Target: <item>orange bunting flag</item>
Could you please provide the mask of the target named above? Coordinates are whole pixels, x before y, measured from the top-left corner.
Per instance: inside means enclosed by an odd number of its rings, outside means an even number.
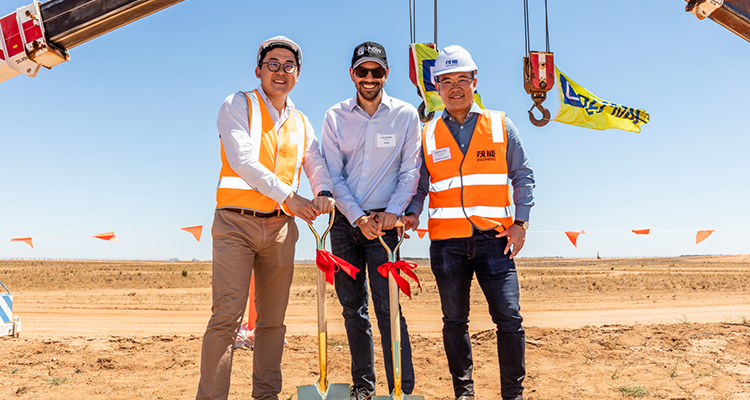
[[[696,237],[696,244],[700,243],[701,242],[710,236],[714,231],[715,230],[702,230],[697,232]]]
[[[574,246],[577,248],[577,239],[579,235],[579,234],[586,233],[583,231],[566,231],[565,233]]]
[[[180,228],[182,230],[186,231],[190,233],[194,236],[197,241],[200,241],[200,239],[202,232],[202,226],[198,225],[200,226],[195,226]]]
[[[420,239],[424,238],[424,236],[428,233],[428,229],[416,229],[416,233],[417,232]]]
[[[107,232],[101,234],[93,235],[92,237],[101,239],[107,241],[118,241],[113,232]]]
[[[639,229],[635,230],[633,230],[631,231],[637,235],[647,235],[650,233],[650,229]]]
[[[32,239],[31,237],[27,237],[25,238],[15,238],[11,239],[11,242],[24,242],[26,243],[33,248]]]

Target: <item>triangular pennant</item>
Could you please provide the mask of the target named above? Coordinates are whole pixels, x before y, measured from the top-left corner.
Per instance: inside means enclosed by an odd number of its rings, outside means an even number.
[[[650,229],[637,229],[631,231],[637,235],[647,235],[650,233]]]
[[[24,242],[26,243],[33,248],[32,239],[31,237],[26,237],[24,238],[15,238],[11,239],[11,242]]]
[[[92,237],[100,239],[107,241],[118,241],[113,232],[107,232],[101,234],[93,235]]]
[[[428,233],[428,229],[416,229],[416,233],[417,232],[420,239],[425,237],[424,236]]]
[[[700,243],[701,242],[710,236],[714,231],[715,230],[702,230],[697,232],[696,237],[696,244]]]
[[[579,235],[579,234],[586,233],[583,231],[566,231],[565,233],[574,246],[577,248],[577,239]]]
[[[202,232],[202,225],[198,225],[200,226],[195,226],[180,228],[182,230],[186,231],[190,233],[194,236],[197,241],[200,241],[200,239]]]

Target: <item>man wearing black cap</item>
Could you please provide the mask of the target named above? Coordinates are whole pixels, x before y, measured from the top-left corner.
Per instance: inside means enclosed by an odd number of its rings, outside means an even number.
[[[312,128],[306,116],[297,110],[288,96],[298,79],[302,56],[299,46],[285,37],[279,36],[263,41],[258,50],[255,74],[261,83],[255,91],[232,93],[222,104],[217,121],[221,145],[222,166],[217,191],[217,203],[212,230],[213,244],[212,288],[213,297],[212,315],[203,338],[200,381],[196,400],[228,399],[234,343],[248,300],[251,273],[255,275],[255,302],[257,313],[253,359],[253,399],[276,400],[282,388],[281,361],[286,329],[284,320],[294,268],[294,255],[298,232],[294,219],[295,214],[307,222],[332,210],[331,181]],[[317,197],[311,201],[296,194],[302,166]]]
[[[388,261],[387,254],[377,237],[381,236],[392,249],[399,242],[394,227],[416,190],[421,162],[421,145],[417,110],[411,105],[387,95],[383,88],[389,72],[385,49],[379,43],[365,42],[355,47],[349,72],[357,92],[355,96],[330,108],[325,115],[322,137],[322,148],[334,186],[333,193],[337,208],[331,235],[332,252],[360,269],[355,280],[344,273],[336,273],[335,288],[342,306],[352,362],[351,369],[353,382],[351,400],[367,400],[373,396],[375,387],[374,350],[368,307],[367,274],[380,333],[389,391],[394,389],[394,380],[391,347],[390,312],[387,280],[377,272],[377,267]],[[414,374],[407,326],[402,314],[401,319],[401,333],[403,393],[410,394],[414,387]]]

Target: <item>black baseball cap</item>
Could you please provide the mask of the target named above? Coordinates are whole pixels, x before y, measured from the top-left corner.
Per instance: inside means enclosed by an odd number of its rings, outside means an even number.
[[[380,64],[383,68],[388,69],[388,66],[385,48],[378,43],[367,41],[355,47],[352,59],[351,68],[355,68],[361,64],[368,61],[372,61]]]

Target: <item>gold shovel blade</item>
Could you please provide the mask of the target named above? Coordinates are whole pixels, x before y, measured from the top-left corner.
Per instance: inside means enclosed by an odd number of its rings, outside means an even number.
[[[297,389],[298,394],[297,396],[298,400],[350,400],[350,390],[348,384],[328,384],[328,387],[325,393],[321,393],[318,385],[312,385],[298,386]]]
[[[392,393],[393,394],[391,394],[387,396],[375,396],[371,399],[376,400],[425,400],[425,399],[424,395],[418,395],[408,394],[410,395],[403,394],[399,397]]]

